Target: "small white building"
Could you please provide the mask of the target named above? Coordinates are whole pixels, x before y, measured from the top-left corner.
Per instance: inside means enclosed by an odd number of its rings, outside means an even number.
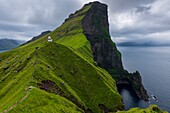
[[[51,37],[49,35],[48,37],[48,42],[52,42],[53,41]]]

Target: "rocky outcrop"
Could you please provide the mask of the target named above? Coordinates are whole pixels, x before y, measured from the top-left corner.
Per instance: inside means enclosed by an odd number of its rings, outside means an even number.
[[[117,83],[121,83],[120,81],[124,80],[124,83],[128,83],[132,85],[134,90],[139,98],[144,100],[148,100],[148,96],[147,92],[142,84],[142,80],[140,75],[139,72],[131,73],[129,73],[125,70],[124,69],[122,64],[121,55],[119,51],[118,51],[114,42],[112,42],[109,32],[109,27],[107,11],[107,5],[103,4],[99,2],[91,2],[93,3],[86,4],[84,7],[88,5],[91,5],[91,7],[86,13],[83,19],[82,24],[83,32],[88,40],[90,42],[94,60],[97,62],[98,66],[99,66],[105,69],[112,75],[115,80],[116,78]],[[114,75],[118,75],[120,76],[115,78]]]
[[[109,32],[109,27],[107,11],[107,5],[99,3],[100,2],[92,2],[94,3],[86,4],[87,5],[92,5],[88,12],[86,14],[82,22],[83,32],[86,36],[89,41],[90,41],[93,53],[94,60],[97,62],[100,67],[107,69],[112,68],[123,69],[123,68],[121,60],[121,56],[115,45],[111,40]]]
[[[136,72],[132,73],[125,72],[127,73],[125,74],[118,79],[117,80],[116,82],[117,86],[120,85],[122,86],[123,84],[124,86],[128,85],[132,86],[132,88],[136,94],[137,96],[138,97],[143,100],[146,101],[148,101],[149,96],[148,96],[147,92],[142,83],[142,79],[140,74],[137,70]]]
[[[147,91],[146,90],[142,84],[142,79],[140,74],[137,70],[135,73],[130,73],[128,77],[129,82],[132,84],[133,88],[136,93],[138,97],[146,101],[148,100],[149,96],[147,95]]]

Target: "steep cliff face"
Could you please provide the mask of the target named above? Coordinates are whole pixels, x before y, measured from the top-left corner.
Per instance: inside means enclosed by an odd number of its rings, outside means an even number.
[[[92,6],[83,19],[82,23],[83,31],[86,37],[90,42],[94,60],[97,62],[100,67],[107,69],[114,68],[119,69],[123,69],[121,58],[121,56],[115,45],[111,40],[109,33],[109,27],[107,11],[107,5],[99,3],[100,2],[92,2],[94,3],[89,3],[93,5]],[[89,5],[88,3],[87,5]]]
[[[142,80],[140,74],[138,73],[134,73],[132,74],[127,72],[123,67],[121,57],[121,53],[118,51],[114,42],[112,42],[109,32],[109,27],[107,11],[107,5],[98,2],[94,2],[92,3],[86,4],[84,7],[88,5],[91,5],[91,7],[86,13],[82,21],[82,24],[83,32],[88,40],[90,42],[93,55],[93,59],[96,61],[99,66],[107,70],[117,81],[118,82],[122,80],[122,79],[125,80],[134,87],[131,88],[133,88],[139,98],[144,100],[148,100],[148,96],[149,97],[146,90],[142,84]],[[117,75],[116,77],[114,76]]]
[[[146,101],[148,101],[149,96],[148,95],[146,90],[142,84],[142,79],[140,73],[137,71],[133,73],[129,73],[127,72],[123,74],[126,74],[119,77],[121,78],[117,79],[117,83],[116,83],[119,88],[119,84],[120,86],[131,85],[129,86],[133,89],[137,96],[138,97],[143,100]]]

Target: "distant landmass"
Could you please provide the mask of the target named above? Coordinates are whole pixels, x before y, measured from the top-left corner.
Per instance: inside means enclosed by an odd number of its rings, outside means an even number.
[[[40,34],[41,35],[35,36],[30,40],[25,43],[25,44],[28,43],[32,42],[48,34],[52,32],[48,30],[49,31],[45,31]]]
[[[25,42],[20,40],[6,39],[0,39],[0,50],[7,50],[17,47]]]
[[[0,50],[9,50],[13,48],[17,47],[21,45],[24,45],[31,42],[36,40],[39,39],[39,38],[44,36],[48,34],[49,33],[51,33],[51,31],[47,30],[49,31],[45,31],[40,34],[41,35],[35,36],[30,40],[26,42],[26,41],[21,40],[7,39],[0,39]]]
[[[170,44],[166,43],[162,43],[152,42],[134,42],[130,41],[132,42],[128,41],[130,42],[121,42],[116,44],[119,46],[170,46]]]

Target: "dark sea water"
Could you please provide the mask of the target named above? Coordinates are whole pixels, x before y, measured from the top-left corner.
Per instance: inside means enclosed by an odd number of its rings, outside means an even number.
[[[166,110],[169,112],[170,112],[170,47],[118,47],[118,48],[122,54],[123,64],[125,68],[126,69],[130,72],[133,72],[137,70],[140,72],[143,80],[143,83],[149,94],[150,95],[152,94],[159,98],[158,102],[155,102],[152,98],[150,104],[157,104],[161,109]],[[126,109],[127,110],[133,107],[140,107],[145,108],[149,106],[149,105],[148,101],[147,103],[143,101],[136,99],[133,93],[130,92],[128,88],[124,88],[120,90],[120,92],[123,97]]]

